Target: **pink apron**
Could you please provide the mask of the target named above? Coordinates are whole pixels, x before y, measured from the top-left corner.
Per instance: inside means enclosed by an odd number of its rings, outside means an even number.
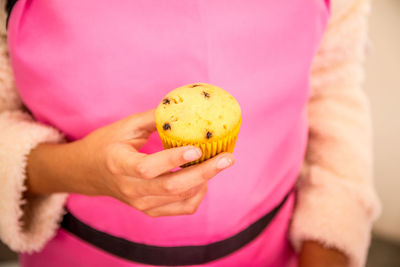
[[[199,246],[229,238],[244,229],[274,208],[293,187],[303,160],[307,141],[307,128],[306,108],[309,92],[309,74],[312,61],[325,28],[329,12],[329,5],[327,0],[125,0],[116,1],[96,0],[69,1],[62,0],[19,0],[13,8],[9,22],[9,39],[10,53],[16,81],[22,99],[38,121],[57,127],[71,140],[79,139],[94,130],[131,114],[154,108],[167,92],[181,85],[196,82],[204,82],[217,85],[229,91],[238,101],[242,108],[242,126],[235,150],[236,164],[210,181],[207,195],[195,215],[151,218],[136,210],[109,197],[90,197],[71,194],[66,207],[77,218],[94,229],[129,241],[152,246]],[[247,245],[226,256],[207,263],[201,266],[296,266],[296,256],[286,238],[294,202],[292,193],[269,226]],[[22,267],[68,266],[148,266],[114,256],[84,241],[61,228],[41,252],[30,255],[21,255]],[[151,153],[162,149],[158,135],[154,134],[142,152]]]

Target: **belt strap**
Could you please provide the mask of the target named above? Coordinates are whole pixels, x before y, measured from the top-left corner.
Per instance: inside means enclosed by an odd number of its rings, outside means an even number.
[[[238,250],[256,238],[270,223],[284,204],[292,191],[290,191],[276,207],[268,213],[237,234],[226,239],[205,245],[195,246],[183,246],[165,247],[148,245],[134,242],[108,234],[93,228],[81,221],[69,212],[64,216],[61,227],[76,236],[92,245],[113,255],[134,262],[152,265],[165,266],[174,266],[197,265],[203,264],[226,256]]]

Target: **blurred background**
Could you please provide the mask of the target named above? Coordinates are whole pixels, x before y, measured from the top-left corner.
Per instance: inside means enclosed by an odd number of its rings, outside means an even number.
[[[400,0],[374,0],[370,24],[370,32],[371,44],[368,59],[366,63],[366,80],[365,89],[370,98],[372,108],[374,127],[375,173],[375,182],[377,190],[383,205],[383,214],[375,224],[373,234],[373,241],[369,253],[367,267],[400,267],[400,162],[400,41]],[[4,245],[0,243],[0,267],[17,267],[16,255],[7,249]]]
[[[400,106],[397,102],[400,98],[400,0],[374,0],[370,25],[371,46],[366,66],[366,82],[365,87],[371,103],[374,127],[375,184],[383,206],[383,211],[381,216],[375,224],[373,233],[374,238],[370,249],[368,267],[400,267],[400,141]]]

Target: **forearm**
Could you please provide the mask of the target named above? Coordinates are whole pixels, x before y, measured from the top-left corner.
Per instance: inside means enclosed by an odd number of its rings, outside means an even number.
[[[26,169],[27,173],[27,178],[26,183],[27,187],[26,196],[45,195],[61,192],[76,193],[90,195],[95,194],[95,190],[88,180],[91,174],[79,171],[84,163],[82,159],[85,152],[81,147],[80,142],[71,142],[73,143],[59,144],[41,144],[31,151],[29,155]]]

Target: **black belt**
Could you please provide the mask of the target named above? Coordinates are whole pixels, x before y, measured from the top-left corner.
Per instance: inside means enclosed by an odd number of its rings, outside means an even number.
[[[269,224],[283,206],[292,191],[290,191],[274,209],[262,217],[240,232],[226,239],[205,245],[195,246],[187,246],[165,247],[148,245],[134,242],[99,231],[84,223],[68,212],[64,217],[61,226],[64,229],[92,245],[113,255],[130,261],[152,265],[169,266],[200,265],[221,258],[230,254],[241,248],[256,238]]]

